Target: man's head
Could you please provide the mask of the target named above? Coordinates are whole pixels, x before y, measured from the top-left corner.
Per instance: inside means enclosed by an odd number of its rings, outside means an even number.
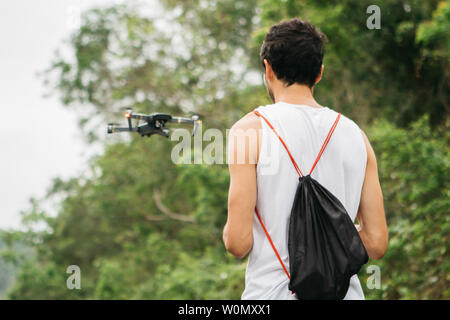
[[[317,29],[311,23],[295,18],[288,21],[284,21],[272,26],[266,36],[261,48],[260,57],[261,64],[265,71],[265,83],[272,101],[274,101],[273,86],[281,83],[286,87],[295,84],[304,85],[311,88],[320,80],[323,69],[323,47],[326,36]]]

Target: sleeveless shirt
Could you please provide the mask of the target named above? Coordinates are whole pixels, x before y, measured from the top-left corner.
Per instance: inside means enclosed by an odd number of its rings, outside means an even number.
[[[289,270],[288,237],[289,219],[299,177],[286,151],[277,137],[264,120],[260,116],[262,131],[261,145],[257,167],[257,209],[285,265]],[[354,222],[359,206],[362,186],[364,181],[367,157],[366,148],[361,131],[356,123],[342,114],[339,122],[325,150],[311,175],[315,179],[337,197],[344,206],[350,217]],[[316,108],[305,105],[297,105],[279,102],[274,104],[255,108],[259,113],[266,117],[284,141],[302,172],[308,174],[332,125],[338,113],[328,107]],[[241,299],[279,299],[288,300],[297,298],[288,288],[289,280],[274,252],[255,214],[253,221],[253,246],[249,254],[245,277],[245,288]],[[364,299],[363,290],[356,274],[351,279],[348,291],[344,299]]]

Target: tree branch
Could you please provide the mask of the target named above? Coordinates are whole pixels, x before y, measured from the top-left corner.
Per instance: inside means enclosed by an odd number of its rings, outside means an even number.
[[[180,221],[192,223],[195,222],[195,219],[191,217],[173,212],[162,203],[160,191],[155,188],[154,189],[153,197],[156,207],[161,211],[167,216],[172,219],[178,220]]]

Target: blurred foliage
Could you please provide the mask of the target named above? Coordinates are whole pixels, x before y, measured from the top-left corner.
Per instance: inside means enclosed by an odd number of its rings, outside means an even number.
[[[432,132],[428,125],[428,116],[424,116],[406,130],[398,128],[385,120],[376,122],[368,131],[368,135],[376,152],[389,229],[389,247],[385,256],[380,261],[369,261],[368,265],[378,265],[381,270],[381,290],[367,290],[368,297],[382,299],[450,299],[450,267],[449,252],[450,216],[448,212],[450,205],[450,191],[449,187],[450,161],[448,146],[450,139],[450,131]]]
[[[0,299],[4,299],[6,294],[6,290],[12,285],[12,282],[14,278],[14,268],[12,263],[7,261],[8,260],[4,258],[6,245],[1,239],[2,235],[3,237],[3,232],[0,232],[0,252],[4,253],[0,256],[0,271],[1,269],[0,276]]]
[[[1,252],[11,261],[21,261],[16,281],[8,296],[13,299],[239,299],[244,286],[245,261],[238,261],[225,251],[220,237],[226,218],[229,177],[226,165],[176,165],[169,160],[174,142],[157,137],[146,140],[132,135],[128,141],[105,139],[95,129],[120,114],[120,106],[133,105],[140,112],[196,113],[203,117],[204,127],[226,129],[247,112],[269,102],[262,80],[258,52],[265,33],[272,24],[297,15],[316,24],[330,39],[326,47],[324,78],[316,90],[319,102],[343,113],[356,121],[367,133],[377,155],[390,235],[390,246],[383,260],[368,262],[381,267],[381,290],[367,290],[365,267],[359,275],[368,299],[450,299],[448,250],[449,244],[449,157],[448,152],[449,20],[449,1],[364,1],[222,0],[208,1],[194,0],[184,1],[166,0],[151,5],[157,15],[147,16],[139,5],[130,4],[90,10],[82,15],[82,27],[70,38],[71,58],[58,53],[46,74],[47,85],[60,95],[63,103],[78,113],[88,141],[100,140],[106,151],[91,160],[90,173],[67,180],[55,179],[45,199],[31,199],[31,209],[23,213],[25,231],[2,233],[5,245]],[[381,9],[381,30],[368,30],[366,9],[369,4],[378,4]],[[66,267],[77,264],[81,270],[81,290],[67,290]],[[35,255],[24,260],[13,247],[16,242],[26,243]],[[58,216],[51,215],[43,209],[45,201],[58,202]]]
[[[8,289],[10,289],[15,283],[15,279],[17,272],[24,264],[27,260],[32,260],[34,256],[32,248],[23,241],[24,237],[22,233],[12,231],[8,232],[0,230],[0,300],[7,298]]]

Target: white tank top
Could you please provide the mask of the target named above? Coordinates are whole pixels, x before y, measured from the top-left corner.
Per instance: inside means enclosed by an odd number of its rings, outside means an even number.
[[[257,167],[257,209],[287,269],[289,270],[288,241],[288,233],[289,219],[299,177],[286,151],[277,137],[261,117],[262,141]],[[350,119],[342,115],[330,140],[311,176],[338,198],[344,206],[353,222],[359,206],[361,191],[365,176],[367,154],[362,134],[357,124]],[[256,108],[259,113],[266,117],[285,143],[304,175],[308,174],[338,113],[328,107],[320,108],[279,102],[275,104]],[[253,246],[249,255],[245,278],[245,288],[241,299],[297,299],[288,288],[289,280],[274,252],[255,213],[253,223]],[[358,277],[354,275],[351,279],[348,291],[344,299],[365,299]]]

